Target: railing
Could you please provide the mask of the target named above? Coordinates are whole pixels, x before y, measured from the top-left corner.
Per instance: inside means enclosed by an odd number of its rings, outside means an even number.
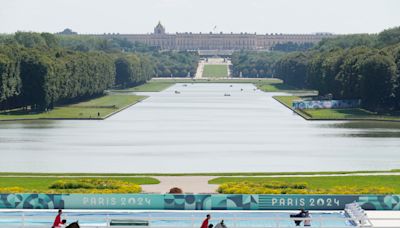
[[[223,219],[229,228],[248,228],[241,222],[255,222],[249,227],[271,227],[284,228],[295,227],[294,221],[310,221],[313,227],[347,228],[350,227],[363,227],[386,228],[400,227],[400,218],[369,218],[361,207],[356,204],[348,204],[346,207],[344,217],[327,217],[317,213],[310,213],[311,217],[300,217],[278,216],[273,216],[267,212],[264,217],[244,217],[241,213],[240,215],[233,213],[229,216],[222,217],[217,211],[211,212],[212,216],[212,223],[217,222]],[[184,224],[179,224],[179,228],[189,228],[199,227],[204,218],[196,216],[196,212],[180,212],[186,214],[186,217],[160,216],[154,217],[149,212],[147,216],[137,216],[133,213],[122,211],[128,214],[121,214],[117,211],[110,213],[110,211],[100,211],[73,211],[81,214],[74,215],[67,212],[63,214],[63,218],[67,219],[68,224],[77,220],[81,221],[81,227],[93,228],[96,227],[110,227],[111,220],[139,220],[148,221],[151,227],[158,228],[177,227],[176,225],[164,226],[155,226],[154,221],[176,221]],[[54,218],[55,210],[46,210],[43,212],[51,212],[53,215],[42,215],[35,210],[6,210],[0,213],[0,227],[24,227],[22,228],[34,227],[39,228],[50,227]],[[390,223],[390,226],[374,226],[372,221]],[[331,222],[340,223],[344,225],[335,226]],[[126,226],[111,226],[114,227],[128,227]],[[101,215],[96,215],[96,213],[101,213]],[[227,214],[227,211],[222,212]]]
[[[305,218],[301,218],[279,217],[275,216],[271,217],[259,217],[255,218],[243,217],[237,217],[223,218],[228,227],[238,228],[239,227],[244,228],[247,227],[239,224],[242,221],[255,221],[273,223],[266,226],[262,226],[262,223],[252,227],[274,227],[280,228],[295,227],[294,220],[303,221],[307,220],[311,221],[312,227],[347,228],[353,226],[349,224],[357,224],[354,222],[365,218],[346,217],[340,218],[331,218],[315,215],[311,215],[314,217]],[[78,218],[78,219],[87,223],[96,222],[95,225],[91,225],[81,224],[81,227],[88,227],[92,228],[97,227],[109,227],[111,220],[115,219],[122,220],[142,220],[151,222],[154,221],[190,221],[190,226],[178,226],[181,228],[188,228],[199,227],[203,219],[192,215],[191,217],[150,217],[152,216],[142,217],[122,216],[114,217],[110,214],[106,214],[104,218],[94,217],[91,215],[81,215],[69,218],[66,215],[65,217],[69,223],[72,222]],[[1,217],[0,215],[0,227],[35,227],[39,228],[44,227],[50,227],[49,223],[43,225],[44,221],[50,222],[54,220],[54,216],[43,216],[39,215],[31,216],[27,216],[22,211],[22,215],[16,216],[9,215]],[[370,220],[397,221],[400,225],[400,218],[370,218]],[[333,222],[331,221],[343,222],[343,226],[327,226],[323,224],[326,222]],[[352,227],[365,227],[386,228],[381,226],[377,226],[359,224]],[[172,225],[170,226],[159,226],[162,227],[177,227]],[[111,226],[114,227],[127,227],[125,226]],[[292,225],[287,225],[288,223],[292,223]],[[149,226],[152,227],[159,228],[156,226]],[[11,221],[8,223],[5,221]]]

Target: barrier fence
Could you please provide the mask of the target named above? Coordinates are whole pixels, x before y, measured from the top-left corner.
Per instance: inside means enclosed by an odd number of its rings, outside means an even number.
[[[0,194],[0,209],[131,209],[154,210],[297,210],[301,208],[308,210],[343,210],[346,204],[357,202],[364,210],[400,210],[400,195],[274,195],[252,194],[163,194]]]
[[[299,220],[304,221],[309,220],[313,227],[345,228],[354,227],[394,228],[399,226],[379,226],[373,225],[373,221],[382,221],[391,222],[394,224],[400,224],[400,218],[368,218],[369,223],[362,225],[355,225],[354,222],[357,218],[350,217],[336,218],[322,217],[316,216],[308,218],[296,218],[272,216],[270,217],[266,216],[261,218],[241,217],[223,218],[228,227],[232,228],[261,227],[280,227],[278,228],[294,227],[294,221]],[[7,224],[7,227],[34,227],[38,228],[43,227],[49,227],[54,219],[54,216],[47,216],[35,215],[35,217],[25,217],[23,214],[18,216],[12,216],[8,215],[4,218],[0,214],[0,225],[5,219],[11,222]],[[170,226],[162,225],[164,226],[151,225],[152,228],[163,227],[172,227],[176,228],[174,221],[187,221],[190,225],[180,226],[178,228],[188,228],[199,227],[204,218],[192,217],[134,217],[134,220],[143,221],[148,221],[150,225],[153,221],[158,221],[162,220],[171,222]],[[86,224],[79,224],[83,227],[110,227],[110,223],[115,218],[105,213],[102,219],[96,218],[91,215],[81,215],[79,219],[86,222]],[[118,217],[119,220],[132,220],[132,217],[127,216],[125,217]],[[240,223],[243,222],[255,222],[259,225],[246,225]],[[77,217],[64,217],[70,222],[77,220]],[[338,222],[344,225],[326,225],[330,222]],[[263,226],[263,221],[266,221],[266,225]],[[48,224],[42,222],[46,220]],[[111,226],[115,228],[119,226]]]

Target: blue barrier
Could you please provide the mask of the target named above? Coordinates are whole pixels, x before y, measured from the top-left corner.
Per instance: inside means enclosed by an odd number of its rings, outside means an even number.
[[[131,194],[0,194],[0,209],[132,209],[155,210],[297,210],[303,208],[310,210],[343,210],[346,204],[354,202],[358,202],[365,210],[400,210],[400,195],[286,195],[238,194]]]

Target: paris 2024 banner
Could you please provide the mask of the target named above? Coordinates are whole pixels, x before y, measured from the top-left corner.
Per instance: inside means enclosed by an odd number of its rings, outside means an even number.
[[[346,204],[356,202],[360,204],[365,210],[400,210],[400,195],[286,195],[232,194],[0,194],[0,208],[3,209],[130,209],[153,210],[296,210],[300,209],[315,210],[343,210]]]

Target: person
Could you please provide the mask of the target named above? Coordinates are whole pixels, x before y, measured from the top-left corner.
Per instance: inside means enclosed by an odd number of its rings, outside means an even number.
[[[309,219],[305,220],[304,221],[304,226],[311,226],[311,220],[307,220]],[[304,217],[306,218],[310,218],[311,217],[309,211],[306,211]]]
[[[209,224],[208,227],[209,228],[213,228],[213,224]]]
[[[216,228],[227,228],[225,224],[224,225],[224,220],[223,220],[214,227]]]
[[[54,221],[52,228],[60,227],[58,226],[61,224],[61,220],[62,210],[60,209],[59,208],[58,213]]]
[[[208,223],[211,217],[210,214],[207,214],[206,217],[201,226],[201,228],[208,228]]]
[[[291,214],[290,217],[300,218],[304,218],[305,216],[306,211],[303,209],[301,209],[300,213],[296,214]],[[302,221],[303,220],[294,220],[294,222],[296,226],[300,226]]]

